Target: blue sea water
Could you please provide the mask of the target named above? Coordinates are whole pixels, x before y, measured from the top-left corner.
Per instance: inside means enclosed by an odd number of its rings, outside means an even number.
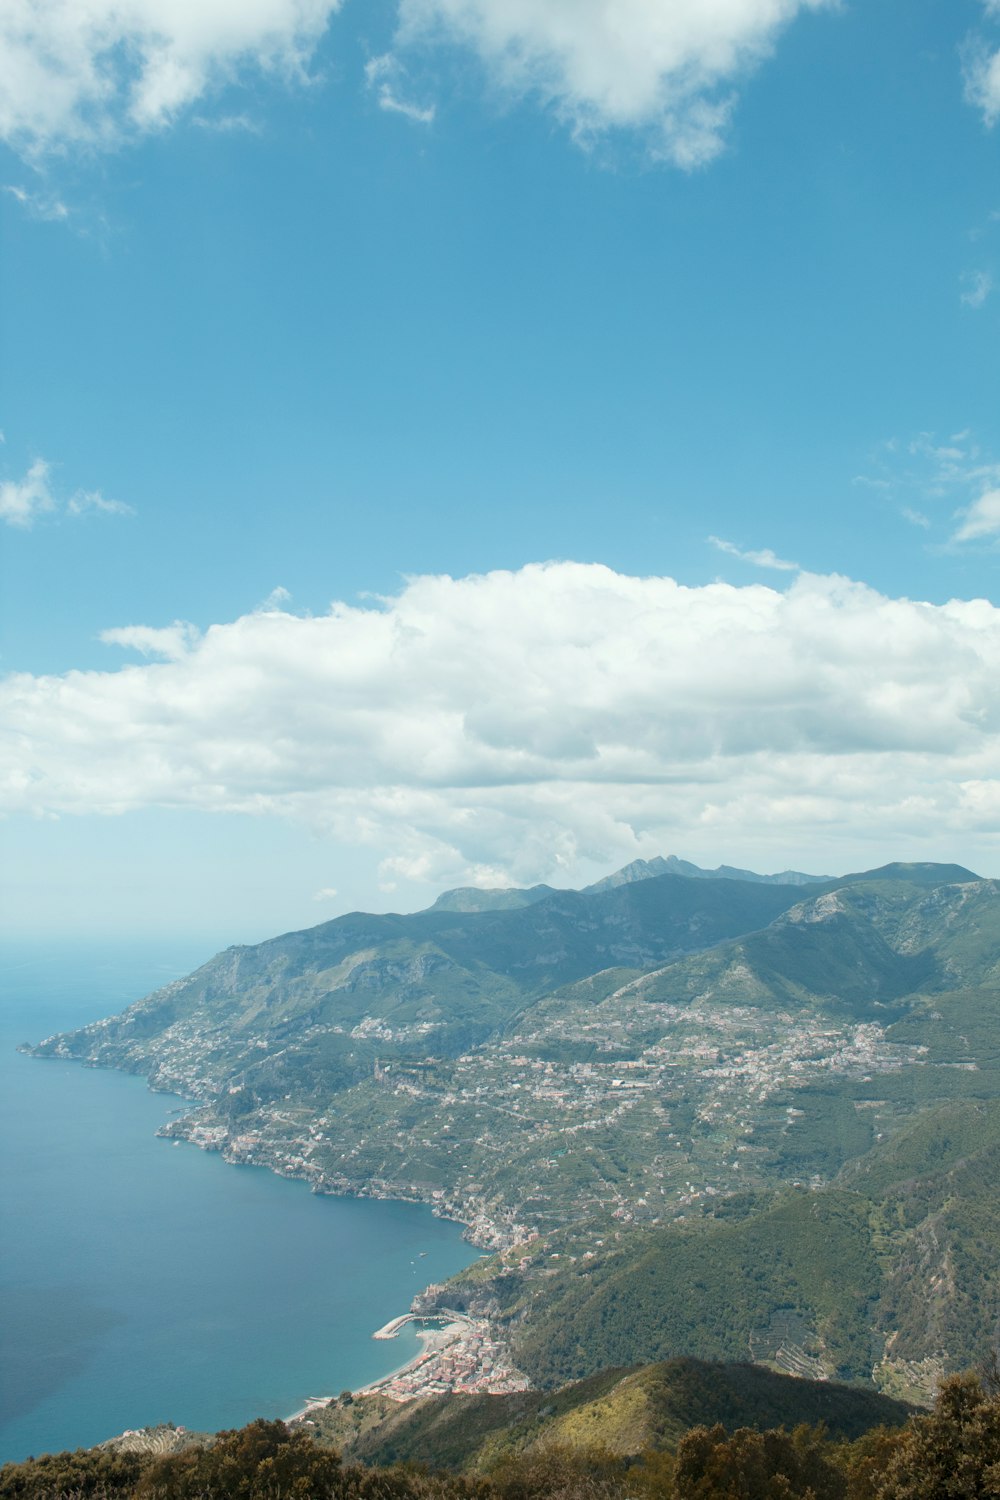
[[[123,1430],[166,1421],[205,1431],[242,1424],[258,1416],[287,1416],[312,1395],[335,1394],[383,1375],[417,1353],[417,1336],[408,1326],[393,1342],[373,1342],[371,1332],[406,1308],[417,1289],[456,1272],[476,1258],[458,1228],[415,1205],[320,1196],[262,1169],[229,1166],[218,1156],[156,1138],[155,1131],[181,1101],[149,1092],[141,1078],[18,1054],[15,1046],[114,1012],[158,985],[189,971],[210,954],[184,945],[50,950],[6,944],[0,958],[0,1462],[98,1442]]]

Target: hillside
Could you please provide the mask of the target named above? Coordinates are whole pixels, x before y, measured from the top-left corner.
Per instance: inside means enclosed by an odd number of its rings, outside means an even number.
[[[310,1412],[315,1435],[339,1448],[347,1457],[369,1463],[418,1462],[441,1468],[489,1470],[505,1457],[555,1445],[571,1449],[598,1450],[633,1459],[648,1449],[672,1449],[690,1427],[719,1423],[729,1431],[745,1426],[761,1428],[823,1423],[832,1437],[852,1441],[874,1426],[900,1426],[913,1409],[883,1396],[830,1382],[794,1378],[748,1364],[717,1364],[691,1359],[676,1359],[630,1371],[608,1370],[555,1391],[486,1396],[452,1394],[401,1404],[376,1396],[362,1396]]]
[[[975,1361],[995,1337],[1000,1306],[1000,1217],[989,1192],[1000,1149],[995,1105],[1000,1098],[1000,886],[957,866],[891,865],[836,881],[793,885],[632,870],[588,892],[526,892],[527,904],[475,911],[439,906],[410,916],[354,914],[250,948],[231,949],[125,1012],[33,1050],[144,1073],[153,1083],[201,1102],[164,1133],[310,1181],[318,1190],[416,1198],[466,1222],[474,1242],[497,1253],[421,1304],[457,1308],[489,1322],[531,1381],[550,1387],[617,1365],[683,1356],[762,1361],[780,1370],[865,1381],[927,1400],[941,1371]]]
[[[694,1361],[676,1361],[630,1372],[611,1371],[545,1397],[530,1393],[518,1398],[449,1396],[390,1411],[391,1402],[344,1398],[290,1423],[259,1419],[237,1430],[185,1436],[169,1427],[130,1433],[88,1449],[45,1455],[0,1467],[2,1500],[163,1500],[302,1500],[630,1500],[708,1500],[712,1496],[812,1496],[819,1500],[868,1500],[893,1473],[915,1467],[919,1483],[883,1492],[911,1500],[944,1492],[958,1448],[965,1494],[982,1494],[997,1455],[997,1399],[975,1377],[956,1378],[944,1389],[932,1415],[914,1416],[901,1404],[849,1388],[776,1376],[749,1366],[714,1366]]]

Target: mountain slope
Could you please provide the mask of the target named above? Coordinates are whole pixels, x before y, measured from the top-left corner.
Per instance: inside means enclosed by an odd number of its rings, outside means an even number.
[[[406,916],[353,914],[254,946],[226,950],[185,980],[166,986],[118,1016],[43,1042],[36,1054],[66,1056],[147,1073],[159,1087],[193,1086],[200,1096],[240,1073],[261,1074],[261,1043],[280,1045],[283,1055],[282,1082],[287,1080],[289,1048],[303,1047],[309,1078],[318,1084],[317,1069],[329,1068],[331,1087],[342,1087],[370,1073],[375,1057],[455,1055],[505,1028],[525,1006],[555,987],[616,964],[643,968],[765,924],[795,901],[795,889],[720,882],[704,883],[668,876],[590,896],[558,891],[523,909],[471,913],[431,910]],[[312,1058],[321,1037],[321,1059]]]
[[[1000,1212],[990,1188],[1000,1167],[1000,885],[957,867],[889,865],[870,874],[806,887],[647,873],[594,892],[551,892],[525,906],[475,912],[436,908],[409,916],[355,914],[223,955],[114,1018],[44,1042],[35,1052],[131,1069],[201,1104],[163,1133],[307,1180],[318,1190],[415,1198],[464,1221],[477,1244],[498,1251],[428,1303],[470,1309],[506,1330],[518,1363],[543,1385],[585,1376],[605,1366],[682,1355],[761,1360],[786,1369],[868,1380],[927,1396],[940,1372],[976,1360],[1000,1327]]]
[[[677,1359],[633,1371],[609,1370],[556,1391],[487,1396],[452,1394],[402,1404],[374,1395],[312,1412],[318,1436],[340,1448],[348,1458],[378,1464],[406,1461],[453,1468],[488,1469],[506,1456],[550,1445],[601,1450],[633,1458],[648,1449],[672,1448],[691,1426],[721,1423],[729,1432],[741,1426],[769,1427],[824,1423],[831,1436],[851,1441],[875,1425],[901,1426],[912,1409],[882,1396],[832,1383],[793,1378],[747,1364],[715,1364],[693,1359]]]

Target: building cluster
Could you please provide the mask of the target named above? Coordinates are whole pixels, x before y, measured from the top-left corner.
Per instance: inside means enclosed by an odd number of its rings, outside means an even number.
[[[435,1326],[425,1327],[421,1333],[426,1348],[410,1365],[367,1389],[400,1401],[454,1392],[499,1394],[529,1389],[529,1382],[512,1364],[505,1344],[497,1337],[486,1320],[448,1313],[448,1321],[434,1319]]]

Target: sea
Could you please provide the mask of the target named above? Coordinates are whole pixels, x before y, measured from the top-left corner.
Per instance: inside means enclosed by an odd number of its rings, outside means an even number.
[[[5,943],[0,954],[0,1463],[95,1443],[125,1431],[165,1422],[209,1431],[293,1413],[310,1397],[335,1395],[383,1376],[418,1353],[417,1334],[409,1324],[392,1341],[372,1341],[372,1332],[407,1309],[415,1292],[468,1266],[479,1253],[461,1239],[461,1226],[436,1218],[423,1205],[314,1195],[304,1182],[280,1178],[263,1168],[230,1166],[216,1154],[156,1138],[157,1127],[183,1108],[183,1100],[150,1091],[142,1078],[19,1054],[17,1046],[110,1014],[211,957],[202,946],[159,940],[136,945]]]

